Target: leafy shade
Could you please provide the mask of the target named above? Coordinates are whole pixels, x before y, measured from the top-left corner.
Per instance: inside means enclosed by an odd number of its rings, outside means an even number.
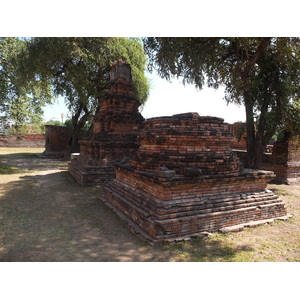
[[[143,39],[145,50],[150,59],[150,69],[156,68],[161,77],[168,79],[174,76],[182,79],[183,83],[193,84],[200,89],[206,84],[211,87],[217,88],[221,85],[225,85],[225,101],[234,102],[245,105],[247,129],[247,167],[258,168],[262,160],[263,151],[270,138],[274,135],[284,118],[288,114],[291,103],[300,98],[300,38],[216,38],[154,38]]]
[[[32,124],[39,124],[42,120],[43,108],[46,104],[51,103],[51,94],[49,85],[43,81],[27,81],[25,73],[20,68],[21,60],[26,59],[27,54],[25,45],[25,41],[17,38],[9,37],[0,38],[0,105],[1,125],[3,126],[8,123],[23,124],[29,123]]]
[[[140,100],[142,104],[146,102],[149,91],[149,86],[148,81],[144,74],[146,65],[146,59],[141,42],[137,39],[93,37],[83,37],[61,38],[32,38],[27,43],[27,47],[29,54],[29,59],[25,65],[29,81],[36,79],[48,81],[51,85],[56,96],[63,96],[72,116],[73,140],[73,151],[78,147],[77,140],[82,137],[80,134],[86,123],[90,122],[95,112],[97,105],[107,90],[109,79],[109,74],[112,64],[117,60],[121,60],[130,64],[132,69],[132,77],[135,90],[135,96]]]

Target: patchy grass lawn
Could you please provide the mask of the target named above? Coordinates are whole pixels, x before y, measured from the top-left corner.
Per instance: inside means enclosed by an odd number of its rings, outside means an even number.
[[[43,152],[43,148],[0,148],[0,175],[2,175],[24,173],[28,170],[14,166],[8,165],[5,163],[10,159],[14,159],[15,160],[11,163],[14,164],[18,160],[22,159],[22,160],[34,158],[35,157],[37,153],[39,153]]]
[[[44,149],[40,148],[0,148],[0,261],[134,261],[207,262],[264,262],[271,261],[296,262],[300,261],[300,185],[268,185],[272,190],[283,198],[286,204],[288,212],[294,216],[287,221],[276,221],[270,224],[263,225],[240,232],[225,234],[214,234],[206,238],[199,238],[188,241],[177,243],[150,245],[140,237],[129,231],[126,225],[98,199],[101,192],[101,187],[80,187],[67,172],[67,161],[59,159],[55,160],[37,158],[35,153],[42,153]]]

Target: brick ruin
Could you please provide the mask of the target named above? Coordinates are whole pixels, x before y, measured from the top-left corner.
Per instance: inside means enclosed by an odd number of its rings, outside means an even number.
[[[247,149],[246,136],[246,132],[245,134],[246,128],[246,123],[240,122],[236,122],[232,124],[228,124],[228,131],[232,134],[233,138],[231,145],[231,148],[236,149],[244,150]]]
[[[71,150],[71,129],[65,127],[53,125],[45,125],[45,151],[39,156],[44,157],[62,157],[67,156],[70,154]]]
[[[288,140],[290,141],[279,141],[275,142],[273,146],[272,153],[264,155],[264,160],[262,166],[263,169],[270,170],[276,174],[276,178],[271,182],[277,183],[292,184],[300,182],[300,148],[299,142]]]
[[[285,184],[291,184],[300,182],[300,142],[299,136],[283,141],[277,141],[272,145],[268,145],[263,157],[263,161],[260,169],[269,170],[274,172],[276,176],[270,183]],[[233,136],[233,141],[231,146],[242,162],[244,164],[245,164],[247,157],[246,158],[247,149],[245,127],[245,123],[237,122],[233,124],[229,124],[229,130]],[[240,139],[236,138],[239,133],[242,133]]]
[[[279,218],[283,219],[287,218],[285,206],[281,199],[271,191],[266,189],[267,183],[275,177],[274,173],[269,171],[242,169],[240,161],[231,148],[232,136],[228,130],[228,126],[221,118],[209,117],[201,117],[196,113],[187,113],[168,117],[152,118],[145,121],[142,125],[139,137],[140,146],[132,159],[128,162],[119,163],[115,165],[116,178],[104,187],[102,200],[123,219],[127,221],[133,230],[140,233],[151,242],[168,241],[206,234],[207,232],[237,230]]]
[[[26,147],[43,148],[45,145],[45,134],[19,134],[17,135],[0,136],[0,147]]]
[[[98,108],[92,124],[92,132],[89,138],[86,140],[79,141],[80,147],[80,155],[75,156],[68,165],[68,170],[78,183],[88,186],[98,184],[105,184],[115,177],[113,165],[119,162],[129,160],[138,149],[138,145],[137,136],[140,124],[145,120],[139,112],[140,101],[133,96],[133,90],[130,65],[120,62],[118,62],[113,65],[110,77],[110,90],[99,102]]]

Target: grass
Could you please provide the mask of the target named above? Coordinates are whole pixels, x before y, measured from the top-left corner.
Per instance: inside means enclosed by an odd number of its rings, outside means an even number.
[[[25,171],[19,168],[6,165],[1,163],[1,160],[0,163],[0,175],[15,174],[21,173]]]
[[[200,238],[194,239],[190,241],[186,241],[178,243],[171,243],[165,246],[163,250],[168,251],[172,253],[172,260],[178,262],[232,262],[253,261],[253,249],[248,245],[240,246],[231,241],[229,235],[221,234],[214,234],[209,237],[205,238]]]
[[[276,221],[266,225],[262,225],[239,232],[224,234],[213,234],[208,237],[194,239],[187,241],[164,244],[150,245],[138,236],[131,233],[123,222],[100,201],[101,187],[80,187],[66,171],[67,161],[38,160],[34,154],[41,153],[43,149],[32,149],[0,148],[0,224],[1,228],[0,237],[0,261],[156,261],[191,262],[300,262],[300,185],[269,185],[268,188],[272,190],[285,201],[288,213],[294,216],[287,221]]]
[[[20,174],[29,172],[29,170],[25,168],[22,168],[10,165],[2,162],[3,158],[11,160],[25,159],[29,159],[29,160],[35,157],[37,153],[39,153],[43,152],[43,148],[10,148],[2,147],[4,148],[0,148],[0,175]],[[1,159],[2,156],[2,161]]]

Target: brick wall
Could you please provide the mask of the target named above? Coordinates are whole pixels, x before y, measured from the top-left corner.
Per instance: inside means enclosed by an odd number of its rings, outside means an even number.
[[[66,127],[51,125],[46,125],[45,127],[46,131],[45,136],[46,141],[45,146],[46,149],[45,152],[50,153],[69,153],[71,148],[70,146],[71,138],[71,129]]]
[[[235,122],[237,123],[229,124],[228,125],[228,131],[232,134],[233,138],[231,145],[231,148],[236,149],[245,150],[247,149],[246,134],[245,129],[246,123],[240,122]]]
[[[2,136],[0,138],[0,147],[27,147],[40,148],[38,147],[44,148],[45,146],[45,135],[43,134],[26,134],[22,135],[18,135]]]
[[[300,148],[299,142],[286,141],[284,142],[276,142],[274,143],[272,155],[267,160],[265,157],[262,168],[271,170],[276,173],[276,177],[274,180],[275,183],[284,183],[288,184],[300,182]]]
[[[269,170],[274,172],[276,176],[272,181],[272,183],[287,184],[297,183],[300,182],[300,153],[299,142],[295,142],[289,141],[282,142],[276,141],[273,146],[271,153],[265,153],[263,157],[261,168],[265,170]],[[244,150],[234,150],[244,165],[247,159],[246,155],[248,153]]]

